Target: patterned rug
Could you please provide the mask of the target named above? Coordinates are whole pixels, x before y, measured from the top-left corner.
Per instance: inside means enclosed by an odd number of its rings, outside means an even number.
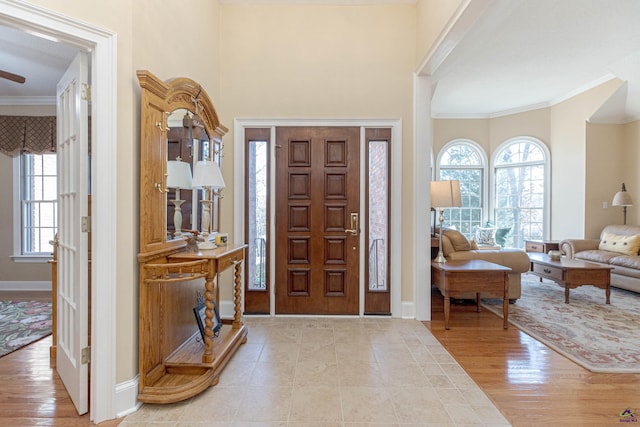
[[[4,356],[16,350],[51,334],[52,332],[51,303],[34,301],[22,301],[18,302],[8,301],[0,301],[0,357]]]
[[[544,343],[566,357],[593,372],[620,373],[640,373],[640,294],[611,287],[611,305],[605,304],[605,291],[591,286],[583,286],[570,290],[570,304],[564,304],[564,288],[547,280],[541,283],[537,277],[530,275],[522,275],[522,297],[514,304],[509,304],[509,322],[524,332]],[[481,305],[502,318],[502,300],[486,299]]]

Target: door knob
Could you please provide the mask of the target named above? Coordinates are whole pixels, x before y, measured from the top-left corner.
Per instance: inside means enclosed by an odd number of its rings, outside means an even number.
[[[345,232],[350,234],[353,236],[357,236],[359,233],[359,214],[357,213],[351,213],[350,216],[350,229],[345,229]]]

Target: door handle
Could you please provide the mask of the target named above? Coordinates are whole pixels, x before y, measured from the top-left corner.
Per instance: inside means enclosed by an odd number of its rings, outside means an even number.
[[[359,214],[357,213],[351,213],[350,216],[350,229],[345,229],[345,233],[349,233],[353,236],[357,236],[359,233]]]

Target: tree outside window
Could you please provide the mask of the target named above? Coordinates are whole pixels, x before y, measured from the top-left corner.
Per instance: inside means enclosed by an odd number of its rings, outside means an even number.
[[[539,240],[545,237],[546,181],[548,156],[542,143],[532,138],[519,138],[507,142],[497,151],[494,159],[495,185],[494,189],[495,199],[494,220],[498,228],[508,226],[511,230],[507,242],[507,246],[524,248],[524,240]]]

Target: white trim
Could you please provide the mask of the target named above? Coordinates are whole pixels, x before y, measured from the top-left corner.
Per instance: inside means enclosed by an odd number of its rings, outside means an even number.
[[[491,188],[490,191],[490,212],[495,212],[495,188],[496,182],[495,173],[496,169],[495,160],[498,155],[502,152],[504,148],[513,143],[521,141],[527,141],[534,144],[542,150],[545,157],[544,161],[545,173],[545,190],[543,216],[543,239],[550,239],[551,227],[550,219],[551,213],[551,155],[548,146],[541,140],[537,138],[528,136],[517,136],[508,139],[496,147],[491,156],[490,165]],[[520,163],[512,165],[502,165],[501,168],[516,167],[519,165],[540,164],[540,162],[528,162],[526,163]]]
[[[0,291],[46,291],[51,292],[52,288],[52,284],[51,281],[0,281]]]
[[[92,115],[94,119],[92,125],[93,154],[91,159],[92,179],[92,223],[101,225],[92,227],[92,311],[91,398],[90,419],[96,424],[116,417],[114,405],[116,368],[116,267],[116,216],[117,210],[116,193],[117,131],[117,37],[115,33],[47,9],[18,0],[0,0],[0,23],[59,41],[92,53]]]
[[[20,220],[15,220],[21,218],[20,187],[20,166],[21,156],[19,155],[13,157],[12,161],[13,197],[13,204],[12,208],[13,216],[13,222],[12,226],[13,234],[12,238],[13,244],[13,255],[15,256],[22,253],[21,243],[22,225]]]
[[[13,262],[18,263],[24,263],[43,264],[47,263],[53,259],[53,255],[14,255],[9,257]]]
[[[413,249],[412,253],[413,271],[411,272],[413,284],[413,300],[416,320],[425,321],[431,320],[431,304],[430,231],[431,224],[430,207],[430,192],[431,172],[432,168],[428,167],[432,159],[431,153],[433,144],[432,123],[430,116],[432,88],[432,80],[430,76],[414,75],[413,83],[414,87],[414,127],[413,160],[413,204],[412,208],[413,226]]]
[[[137,400],[139,381],[139,375],[136,375],[133,379],[117,384],[115,388],[115,399],[116,417],[119,418],[126,416],[137,411],[143,404]]]
[[[391,127],[392,138],[391,145],[391,232],[394,237],[391,242],[390,253],[391,309],[393,318],[401,316],[402,310],[402,235],[401,231],[402,215],[402,119],[284,119],[280,118],[268,119],[236,118],[234,122],[234,182],[243,184],[234,186],[234,218],[240,218],[240,221],[234,221],[234,234],[236,243],[244,241],[244,198],[244,168],[245,162],[244,139],[244,128],[261,127],[271,129],[271,190],[273,194],[275,183],[274,153],[275,147],[275,128],[289,126],[306,126],[311,127],[334,126],[351,126],[363,128],[376,127]],[[272,284],[270,298],[271,304],[270,311],[271,315],[275,315],[275,290]],[[274,284],[275,274],[275,257],[272,257],[270,283]],[[271,221],[271,236],[275,236],[275,230],[274,221]],[[272,196],[271,201],[271,208],[273,213],[275,201]],[[274,238],[269,249],[274,253]],[[363,315],[363,304],[359,313]]]
[[[438,153],[436,162],[434,166],[436,179],[440,179],[440,173],[441,169],[448,169],[452,170],[461,169],[482,169],[481,186],[481,210],[482,216],[479,221],[481,226],[490,219],[489,200],[489,162],[486,151],[479,143],[467,138],[456,138],[448,142],[442,147]],[[456,145],[465,145],[470,147],[478,153],[481,158],[481,165],[453,165],[441,168],[442,157],[447,150]]]
[[[48,96],[23,96],[25,97],[17,96],[0,96],[0,105],[7,106],[18,106],[47,105],[56,106],[56,98]]]
[[[412,302],[402,302],[401,309],[401,317],[404,319],[414,319],[419,320],[416,316],[416,303]],[[428,319],[424,319],[422,320],[426,320]]]
[[[473,27],[478,18],[488,9],[494,0],[485,0],[481,1],[467,0],[463,0],[452,15],[436,39],[432,44],[430,49],[425,55],[417,67],[416,74],[421,75],[433,75],[438,69],[449,55]]]

